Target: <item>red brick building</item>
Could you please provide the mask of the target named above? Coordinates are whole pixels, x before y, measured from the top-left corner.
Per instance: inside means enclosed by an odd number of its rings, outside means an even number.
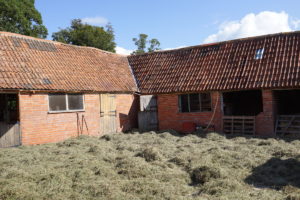
[[[138,101],[135,93],[137,89],[133,76],[126,57],[100,50],[95,48],[74,46],[10,33],[0,32],[0,143],[0,147],[16,146],[21,144],[26,145],[61,141],[67,138],[83,134],[98,135],[105,133],[120,131],[125,131],[137,126],[136,119]]]
[[[242,39],[210,44],[129,56],[123,56],[93,48],[70,45],[0,31],[0,147],[56,142],[83,134],[96,135],[112,132],[129,130],[137,126],[137,115],[144,112],[155,112],[156,120],[157,129],[172,129],[185,132],[193,131],[197,128],[212,129],[219,132],[264,135],[273,135],[277,133],[300,133],[300,119],[300,32],[283,33]],[[147,108],[142,105],[139,113],[139,102],[146,95],[154,95],[155,103]]]
[[[197,127],[208,128],[227,133],[236,133],[262,135],[269,135],[291,133],[300,133],[300,32],[290,32],[235,40],[157,52],[128,57],[129,62],[135,76],[139,90],[142,94],[157,95],[158,129],[173,129],[186,132],[192,131]]]

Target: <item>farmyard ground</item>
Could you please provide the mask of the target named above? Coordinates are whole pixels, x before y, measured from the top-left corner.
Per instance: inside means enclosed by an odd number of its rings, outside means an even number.
[[[215,133],[183,136],[171,131],[158,133],[150,132],[141,134],[137,132],[126,134],[119,134],[107,135],[100,138],[83,136],[55,144],[49,144],[34,146],[24,146],[17,148],[0,149],[0,199],[82,199],[210,199],[254,199],[273,200],[277,199],[300,200],[300,140],[264,139],[240,137],[227,138]]]

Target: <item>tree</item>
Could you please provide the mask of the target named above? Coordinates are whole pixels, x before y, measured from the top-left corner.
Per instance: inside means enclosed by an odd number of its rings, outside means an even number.
[[[35,0],[0,0],[0,30],[3,31],[11,32],[41,38],[46,38],[48,34],[47,28],[43,24],[41,14],[36,9],[34,5]]]
[[[145,53],[146,53],[147,42],[150,46],[147,49],[149,53],[157,50],[160,50],[159,45],[160,47],[160,42],[156,39],[147,40],[148,36],[147,34],[139,34],[139,38],[133,38],[134,43],[137,47],[137,50],[132,53],[134,55]]]
[[[94,26],[84,23],[79,19],[75,19],[71,21],[71,26],[54,33],[53,34],[52,36],[53,40],[69,44],[72,44],[82,46],[88,46],[93,47],[112,52],[115,52],[116,43],[114,41],[115,37],[114,36],[114,31],[111,24],[106,25],[106,28],[102,27]]]

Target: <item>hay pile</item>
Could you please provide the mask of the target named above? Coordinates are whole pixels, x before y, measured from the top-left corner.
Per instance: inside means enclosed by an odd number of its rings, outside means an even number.
[[[100,138],[83,136],[75,139],[70,139],[61,143],[5,149],[0,149],[0,199],[95,199],[212,199],[256,199],[273,200],[277,199],[300,200],[300,141],[296,140],[287,142],[283,140],[236,137],[228,139],[223,136],[213,133],[206,135],[189,135],[183,137],[173,132],[156,133],[152,132],[140,134],[136,132],[128,134],[117,134],[107,135]]]

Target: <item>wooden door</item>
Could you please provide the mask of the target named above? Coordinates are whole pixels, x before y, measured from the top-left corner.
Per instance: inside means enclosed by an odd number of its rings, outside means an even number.
[[[154,131],[158,129],[157,109],[157,100],[156,96],[150,95],[142,95],[144,96],[140,96],[140,111],[138,114],[138,116],[139,130],[143,132],[144,131]]]
[[[21,139],[20,126],[18,112],[18,98],[17,94],[0,94],[0,148],[5,147],[12,147],[21,145]]]
[[[116,95],[112,94],[100,94],[100,133],[102,134],[115,133],[117,129],[116,128],[116,99]]]
[[[18,122],[16,123],[11,124],[4,122],[0,122],[0,148],[7,147],[12,147],[21,145],[20,130],[20,126]]]

